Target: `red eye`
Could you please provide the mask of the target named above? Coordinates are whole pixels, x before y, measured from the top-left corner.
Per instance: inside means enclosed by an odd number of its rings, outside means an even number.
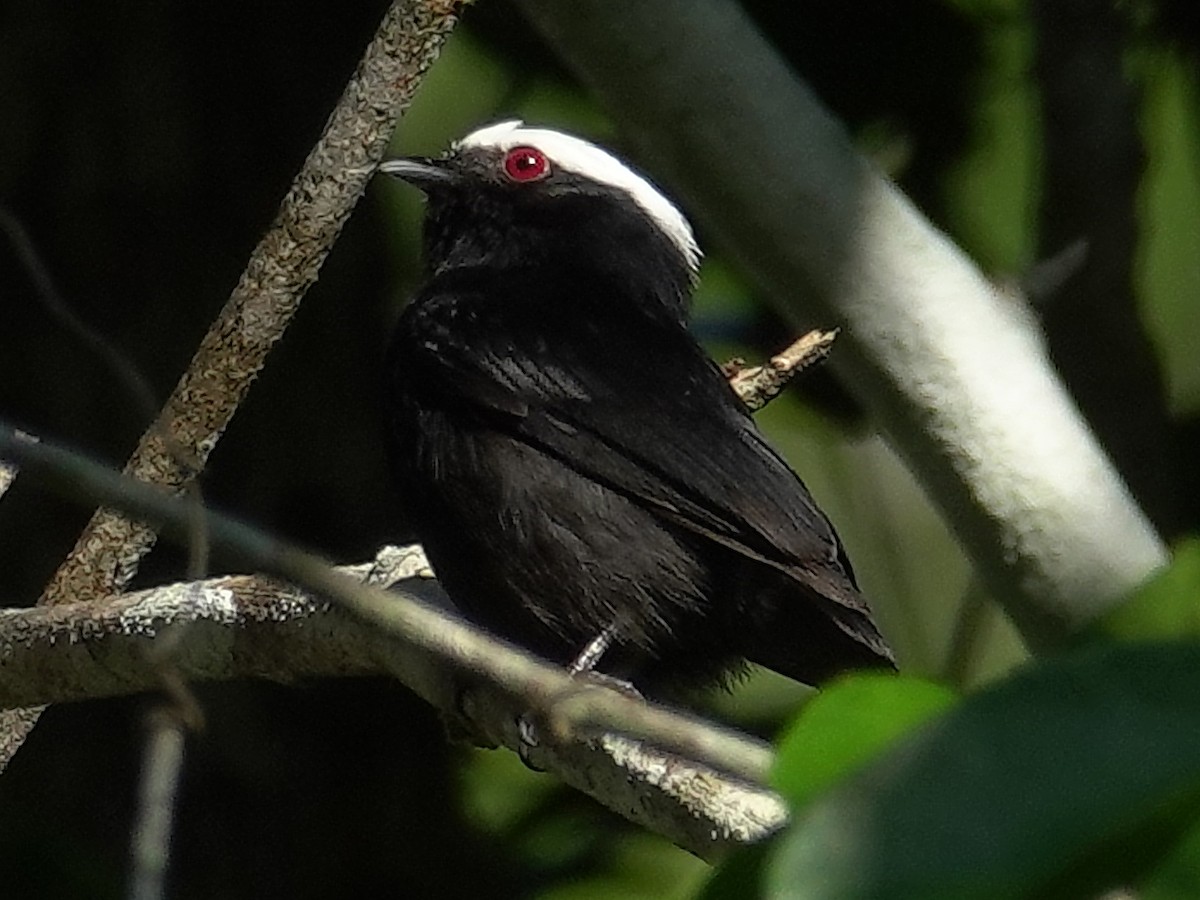
[[[529,146],[519,146],[508,151],[504,159],[504,170],[509,179],[516,182],[527,182],[539,180],[550,174],[549,162],[546,157],[539,149]]]

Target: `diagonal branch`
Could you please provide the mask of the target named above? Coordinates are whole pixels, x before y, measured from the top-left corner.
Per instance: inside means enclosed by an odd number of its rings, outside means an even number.
[[[195,479],[266,360],[267,353],[282,335],[384,153],[396,123],[454,25],[462,0],[397,0],[390,7],[313,148],[281,204],[273,224],[253,252],[238,283],[155,422],[145,432],[124,470],[133,477],[177,491]],[[43,605],[100,598],[123,589],[156,539],[153,530],[110,509],[98,509],[41,597]],[[40,709],[15,709],[0,715],[0,772],[37,722]]]
[[[283,200],[273,224],[255,248],[238,283],[152,427],[144,435],[125,468],[126,473],[150,483],[179,488],[198,474],[192,466],[203,466],[261,368],[269,351],[282,335],[384,153],[396,123],[453,26],[459,3],[454,0],[399,0],[391,6],[309,156]],[[153,546],[154,532],[107,509],[99,509],[41,598],[47,604],[100,597],[122,589],[136,571],[139,560]],[[184,461],[167,446],[164,434],[195,458]]]
[[[837,364],[961,539],[989,589],[1035,649],[1058,646],[1166,562],[1166,550],[1080,415],[1052,367],[1033,317],[997,291],[977,268],[856,150],[848,134],[787,66],[739,5],[722,0],[574,0],[519,0],[522,8],[643,149],[778,305],[793,316],[844,324]],[[812,298],[814,309],[799,309],[798,289]]]

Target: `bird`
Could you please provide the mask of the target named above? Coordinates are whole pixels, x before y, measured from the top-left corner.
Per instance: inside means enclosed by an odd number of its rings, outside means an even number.
[[[702,254],[681,210],[647,179],[608,151],[572,134],[510,120],[476,129],[438,156],[386,160],[379,169],[424,192],[423,284],[398,317],[385,362],[387,441],[401,508],[451,601],[473,623],[569,670],[617,681],[658,697],[733,682],[752,662],[814,687],[847,669],[895,667],[893,653],[878,629],[836,532],[796,473],[766,440],[722,373],[688,330],[688,314]]]

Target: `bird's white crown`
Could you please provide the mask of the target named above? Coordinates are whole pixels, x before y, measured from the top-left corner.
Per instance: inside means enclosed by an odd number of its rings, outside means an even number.
[[[645,178],[635,172],[610,153],[580,138],[551,129],[526,127],[521,120],[508,120],[476,130],[454,144],[457,149],[485,148],[505,151],[522,146],[532,146],[542,151],[554,166],[624,191],[658,226],[679,249],[693,273],[698,269],[701,253],[689,223],[679,209]]]

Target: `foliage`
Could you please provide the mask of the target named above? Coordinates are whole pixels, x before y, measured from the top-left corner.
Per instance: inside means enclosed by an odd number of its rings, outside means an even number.
[[[705,888],[705,897],[802,896],[1070,896],[1131,879],[1149,900],[1200,895],[1200,823],[1195,816],[1197,637],[1200,544],[1180,542],[1174,565],[1060,657],[1027,663],[1014,632],[986,599],[975,603],[969,565],[943,521],[834,376],[822,372],[765,411],[760,422],[835,520],[907,674],[900,679],[851,678],[818,696],[761,673],[707,704],[718,717],[782,739],[777,782],[795,805],[794,825],[772,844],[728,859]],[[307,150],[382,10],[381,5],[145,4],[73,9],[26,0],[11,4],[0,40],[1,197],[25,222],[78,313],[127,351],[165,396]],[[222,686],[201,692],[209,729],[190,747],[176,843],[174,897],[309,896],[683,897],[697,888],[705,866],[497,752],[450,748],[434,716],[390,683]],[[1040,246],[1045,138],[1030,5],[1003,0],[883,3],[852,19],[837,5],[746,2],[764,30],[871,154],[957,243],[1006,284],[1059,248]],[[213,501],[346,560],[367,558],[380,543],[406,537],[386,485],[374,386],[388,325],[417,279],[419,200],[394,185],[379,185],[346,233],[294,327],[222,444],[204,484]],[[1200,530],[1194,462],[1200,409],[1198,115],[1194,34],[1131,27],[1124,38],[1145,152],[1126,252],[1137,260],[1131,294],[1165,383],[1161,395],[1113,393],[1111,405],[1168,407],[1169,442],[1144,444],[1140,454],[1174,473],[1172,516],[1154,514],[1173,538]],[[119,896],[134,787],[141,700],[55,708],[0,783],[0,877],[8,896]],[[511,114],[572,128],[622,147],[622,136],[507,2],[479,0],[432,73],[396,138],[395,151],[432,153],[479,122]],[[51,323],[19,270],[0,270],[0,410],[41,431],[119,459],[144,426],[104,371]],[[792,337],[710,234],[700,233],[708,255],[694,325],[715,356],[763,357]],[[0,508],[1,585],[6,597],[34,597],[79,529],[79,517],[18,486]],[[1105,355],[1084,341],[1080,352],[1095,370],[1123,372],[1130,360]],[[959,642],[969,657],[964,683],[937,687]],[[1087,339],[1106,325],[1100,308],[1070,325]],[[167,555],[147,569],[147,579],[177,576],[183,564]],[[1132,4],[1175,11],[1171,22],[1185,22],[1186,2]],[[1107,197],[1111,186],[1079,159],[1094,192]]]
[[[704,897],[873,898],[947,898],[1090,897],[1117,886],[1137,886],[1149,897],[1192,897],[1200,874],[1200,705],[1200,644],[1195,639],[1196,611],[1200,597],[1200,545],[1191,541],[1177,552],[1174,564],[1141,589],[1076,648],[1061,656],[1031,664],[956,704],[945,690],[915,679],[853,675],[809,703],[781,739],[775,782],[792,805],[794,820],[767,852],[727,863],[737,880],[718,872]]]

